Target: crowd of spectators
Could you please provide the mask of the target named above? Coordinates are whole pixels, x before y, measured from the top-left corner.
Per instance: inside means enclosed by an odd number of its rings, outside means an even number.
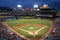
[[[51,33],[43,40],[60,40],[60,17],[58,18],[53,22],[52,27],[53,27]]]
[[[4,23],[0,23],[0,40],[26,40],[26,39],[21,37],[17,35],[9,29],[4,25],[2,24]]]

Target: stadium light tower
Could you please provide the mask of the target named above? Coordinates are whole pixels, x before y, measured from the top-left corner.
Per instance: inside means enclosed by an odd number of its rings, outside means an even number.
[[[43,7],[47,7],[49,5],[44,4]]]
[[[38,12],[40,9],[37,9]]]
[[[17,5],[18,8],[22,8],[22,5]]]
[[[17,7],[18,10],[22,10],[22,5],[18,4]]]
[[[38,8],[38,5],[36,4],[32,7],[37,8]]]

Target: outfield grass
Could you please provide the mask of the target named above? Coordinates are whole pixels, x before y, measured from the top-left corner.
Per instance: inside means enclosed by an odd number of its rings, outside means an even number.
[[[33,17],[31,16],[24,16],[25,19],[31,19]]]
[[[21,19],[19,20],[8,20],[4,22],[6,23],[13,29],[17,32],[21,34],[21,35],[25,35],[24,36],[29,38],[33,38],[33,35],[30,35],[26,32],[16,28],[16,26],[23,24],[42,24],[48,26],[40,31],[39,32],[36,36],[35,34],[35,37],[38,38],[40,37],[47,32],[50,28],[52,21],[50,20],[46,20],[34,19]],[[25,26],[27,27],[23,27],[22,29],[27,30],[32,32],[37,30],[41,28],[36,26],[35,27],[34,25],[33,30],[28,29],[33,26]]]
[[[19,20],[7,20],[6,23],[10,26],[16,26],[22,24],[40,24],[47,25],[51,25],[49,24],[53,21],[48,20],[44,20],[36,19],[23,19]]]

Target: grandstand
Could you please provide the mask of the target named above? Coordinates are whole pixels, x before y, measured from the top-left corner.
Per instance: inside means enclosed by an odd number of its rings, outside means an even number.
[[[50,34],[49,33],[49,37],[48,35],[44,40],[60,40],[60,18],[57,18],[53,23],[53,28]]]

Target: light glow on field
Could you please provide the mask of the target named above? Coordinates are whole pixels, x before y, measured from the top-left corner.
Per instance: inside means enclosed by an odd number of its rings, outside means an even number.
[[[33,29],[33,27],[30,27],[30,29]]]

